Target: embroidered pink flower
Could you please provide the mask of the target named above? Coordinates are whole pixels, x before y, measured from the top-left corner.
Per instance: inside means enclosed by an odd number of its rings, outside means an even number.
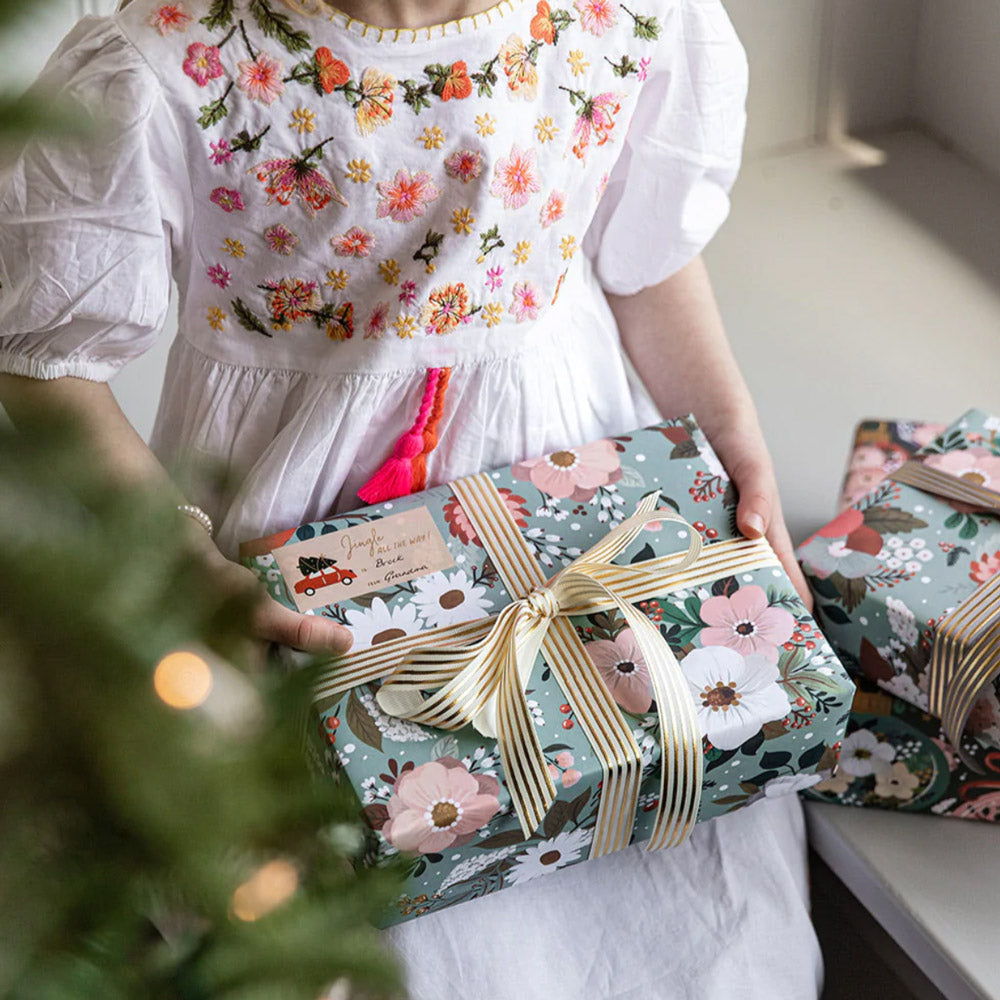
[[[150,17],[150,24],[158,29],[160,34],[165,36],[173,31],[185,31],[192,18],[181,3],[162,5],[155,9]]]
[[[186,57],[182,64],[184,73],[190,77],[199,87],[204,87],[211,81],[224,75],[224,69],[221,63],[218,46],[207,46],[199,41],[189,45],[186,50]]]
[[[637,76],[638,81],[642,82],[646,81],[651,61],[651,57],[642,57],[639,62],[639,66]]]
[[[970,576],[973,581],[980,584],[985,583],[995,575],[1000,572],[1000,550],[991,555],[984,553],[979,560],[971,561]]]
[[[444,162],[446,172],[450,177],[461,180],[464,184],[474,179],[479,177],[482,167],[482,154],[477,151],[465,149],[456,152],[447,157]]]
[[[399,301],[408,307],[412,307],[416,301],[417,297],[416,290],[417,289],[416,282],[412,280],[404,280],[400,286],[400,292],[398,296]]]
[[[216,142],[210,142],[211,153],[208,155],[214,165],[222,165],[231,161],[233,157],[233,153],[226,139],[221,139]]]
[[[228,213],[235,211],[243,211],[245,207],[241,193],[236,190],[226,188],[221,186],[214,189],[210,196],[210,201],[218,206],[224,211]]]
[[[518,322],[537,319],[542,303],[540,293],[534,284],[528,281],[516,282],[512,289],[512,300],[509,310]]]
[[[400,168],[392,181],[378,182],[377,188],[381,198],[376,209],[376,217],[381,218],[388,217],[395,221],[405,223],[424,215],[427,204],[440,196],[440,190],[433,182],[429,173],[425,171],[420,171],[412,175],[404,168]]]
[[[264,231],[263,236],[270,250],[281,255],[290,256],[294,248],[299,242],[299,238],[283,224],[274,224]]]
[[[501,265],[497,265],[487,270],[485,282],[490,291],[495,291],[503,286],[503,279],[504,269]]]
[[[547,228],[562,218],[565,212],[565,197],[563,193],[553,189],[540,210],[540,221],[543,228]]]
[[[365,339],[373,338],[376,339],[380,338],[387,326],[390,304],[388,300],[377,302],[367,321],[365,331]]]
[[[267,282],[262,287],[268,291],[268,305],[274,325],[278,328],[290,329],[292,323],[298,322],[310,316],[320,306],[316,282],[293,278],[285,278],[278,282]]]
[[[596,200],[598,203],[602,199],[607,187],[609,181],[610,173],[606,170],[602,175],[596,189]]]
[[[605,92],[591,98],[585,98],[580,107],[572,133],[572,151],[581,161],[585,161],[592,140],[596,141],[596,146],[602,146],[611,139],[616,118],[621,109],[621,96],[613,92]]]
[[[235,85],[252,99],[269,106],[284,92],[283,67],[279,61],[263,52],[259,52],[255,59],[239,61],[237,65],[239,75]]]
[[[443,507],[443,514],[451,535],[458,538],[466,545],[472,544],[483,547],[473,524],[466,514],[457,497],[453,496]],[[529,512],[525,505],[525,498],[504,487],[499,487],[498,491],[502,500],[518,526],[523,529],[527,528],[527,519]]]
[[[456,282],[437,287],[430,293],[427,304],[421,310],[420,321],[429,333],[440,335],[449,333],[471,314],[471,304],[468,290],[462,282]]]
[[[221,264],[217,263],[207,269],[207,274],[212,283],[223,289],[228,288],[231,282],[232,278],[231,272]]]
[[[387,803],[388,819],[380,832],[398,850],[422,853],[434,853],[470,842],[478,829],[484,826],[499,810],[499,783],[495,778],[480,774],[471,774],[461,762],[451,757],[443,757],[402,773],[396,781],[394,792]]]
[[[608,440],[601,440],[584,446],[556,451],[542,457],[519,463],[512,468],[512,474],[516,480],[527,480],[544,493],[555,498],[567,498],[579,502],[586,502],[594,496],[598,488],[618,481],[622,475],[619,457],[613,443]]]
[[[701,631],[702,646],[727,646],[744,655],[760,654],[772,663],[778,660],[778,646],[789,639],[795,629],[795,619],[788,610],[769,606],[765,591],[758,585],[740,587],[731,597],[716,596],[704,601],[700,610],[701,618],[709,627]]]
[[[575,0],[574,6],[580,15],[580,23],[582,28],[600,38],[616,22],[618,4],[612,0]]]
[[[494,170],[494,178],[490,187],[490,194],[503,199],[504,208],[515,209],[525,205],[533,193],[537,192],[541,185],[536,160],[535,150],[522,150],[514,143],[508,157],[499,157]]]
[[[626,627],[614,640],[596,640],[585,645],[586,650],[616,703],[631,714],[642,714],[649,711],[653,696],[650,675],[642,653],[631,629]]]
[[[944,454],[934,454],[926,456],[923,460],[928,467],[935,468],[964,480],[973,485],[1000,492],[1000,456],[985,448],[970,448],[965,450],[950,451]],[[969,513],[982,508],[957,501],[948,501],[953,508],[960,512]]]
[[[375,243],[375,238],[374,234],[357,226],[353,226],[340,236],[333,237],[330,241],[336,255],[343,257],[368,257]]]
[[[268,196],[267,205],[275,201],[287,207],[297,196],[313,215],[324,208],[332,201],[346,207],[348,203],[334,183],[318,169],[312,165],[312,160],[331,139],[329,138],[307,150],[297,157],[285,157],[266,160],[250,168],[249,172],[255,172],[257,180],[265,184],[265,190]]]

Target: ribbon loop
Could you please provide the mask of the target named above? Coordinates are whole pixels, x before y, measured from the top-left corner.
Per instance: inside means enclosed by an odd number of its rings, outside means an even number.
[[[524,601],[526,610],[532,613],[536,618],[548,621],[554,619],[560,612],[559,602],[553,591],[548,587],[540,587],[528,594]]]

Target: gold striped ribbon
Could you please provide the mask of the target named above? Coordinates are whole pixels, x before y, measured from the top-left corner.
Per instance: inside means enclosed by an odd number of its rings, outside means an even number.
[[[974,705],[1000,673],[1000,575],[996,575],[979,587],[949,615],[937,630],[928,670],[930,711],[941,719],[943,731],[968,768],[982,773],[982,767],[961,749],[961,737]],[[895,480],[936,496],[969,504],[981,510],[1000,513],[1000,493],[911,459],[891,476]]]
[[[535,832],[556,797],[524,693],[536,656],[543,654],[601,764],[604,783],[590,856],[597,856],[627,847],[636,815],[642,768],[641,754],[627,722],[594,667],[568,616],[616,608],[632,629],[648,667],[660,719],[662,760],[660,798],[649,849],[679,844],[689,835],[697,817],[702,781],[701,729],[684,674],[658,629],[630,602],[666,595],[678,587],[688,587],[737,572],[779,563],[768,543],[740,540],[712,545],[702,557],[700,535],[673,511],[655,510],[657,493],[644,498],[637,512],[548,581],[505,503],[488,475],[460,479],[452,487],[514,601],[489,622],[488,634],[458,648],[414,635],[412,646],[379,690],[377,700],[386,713],[447,730],[471,724],[485,734],[496,737],[512,802],[526,838]],[[622,567],[610,562],[634,540],[647,523],[666,520],[687,528],[688,552]]]

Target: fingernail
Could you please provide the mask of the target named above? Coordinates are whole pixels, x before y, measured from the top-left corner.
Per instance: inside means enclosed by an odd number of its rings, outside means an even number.
[[[765,527],[763,519],[758,513],[750,513],[745,520],[745,524],[749,531],[754,532],[760,535],[764,534]]]

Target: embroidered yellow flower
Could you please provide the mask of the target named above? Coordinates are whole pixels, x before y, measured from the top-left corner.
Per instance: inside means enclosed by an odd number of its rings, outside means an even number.
[[[245,255],[245,245],[239,240],[227,238],[224,240],[222,249],[232,257],[242,259]]]
[[[426,127],[418,137],[416,141],[422,144],[426,150],[439,149],[443,146],[445,140],[445,136],[441,128],[436,126]]]
[[[500,323],[503,313],[503,308],[501,304],[496,302],[490,302],[482,307],[482,314],[488,328],[492,328]]]
[[[414,317],[404,314],[399,314],[393,324],[395,330],[398,337],[402,339],[412,339],[418,328],[417,322]]]
[[[469,208],[462,207],[454,209],[451,216],[451,220],[455,234],[466,235],[470,233],[472,225],[476,222],[475,217]]]
[[[589,61],[585,61],[583,50],[571,50],[568,55],[567,60],[570,65],[573,75],[578,76],[582,75],[590,65]]]
[[[514,252],[514,263],[519,265],[525,263],[529,258],[532,249],[532,245],[530,241],[522,240],[515,245]]]
[[[578,248],[574,236],[570,235],[563,237],[560,241],[560,249],[563,260],[568,260],[572,258]]]
[[[559,127],[555,125],[551,116],[539,116],[534,127],[540,143],[545,143],[554,139],[555,135],[560,131]]]
[[[485,137],[495,133],[496,118],[487,113],[476,116],[475,120],[476,130],[481,137]]]
[[[397,285],[400,273],[400,265],[395,259],[389,258],[379,263],[378,268],[378,272],[386,284],[393,286]]]
[[[314,132],[316,127],[315,121],[316,117],[315,113],[311,110],[307,108],[297,108],[291,112],[291,119],[289,123],[289,128],[297,130],[300,135]]]
[[[347,271],[342,269],[332,269],[327,272],[325,285],[331,287],[336,290],[342,290],[346,288],[349,279],[349,275]]]
[[[366,183],[370,181],[371,177],[371,166],[368,160],[355,158],[349,161],[347,165],[346,175],[348,179],[355,183]]]
[[[206,317],[208,323],[211,328],[217,331],[221,331],[226,319],[226,315],[219,307],[211,307],[208,311]]]

